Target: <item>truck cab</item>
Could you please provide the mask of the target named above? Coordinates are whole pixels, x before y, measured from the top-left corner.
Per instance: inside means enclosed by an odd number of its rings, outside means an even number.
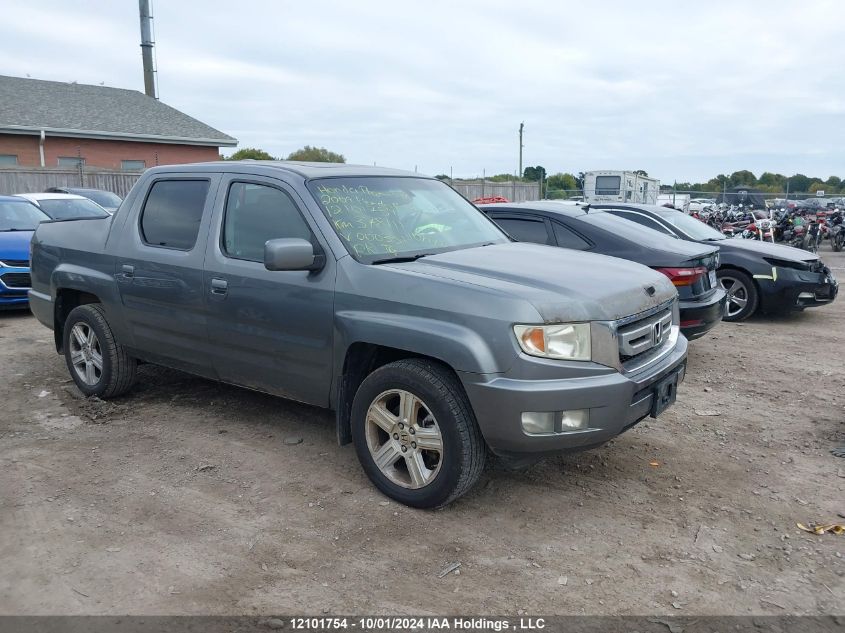
[[[643,266],[605,256],[514,242],[482,213],[443,182],[411,173],[374,167],[262,161],[244,161],[158,167],[144,173],[113,217],[41,224],[33,237],[31,307],[38,319],[54,331],[57,351],[64,355],[71,376],[83,395],[111,398],[130,392],[140,363],[150,363],[334,410],[340,444],[353,442],[361,465],[376,486],[390,497],[416,507],[439,507],[467,492],[480,475],[489,451],[519,465],[548,454],[596,447],[671,405],[685,372],[686,342],[679,329],[677,292],[665,276]]]

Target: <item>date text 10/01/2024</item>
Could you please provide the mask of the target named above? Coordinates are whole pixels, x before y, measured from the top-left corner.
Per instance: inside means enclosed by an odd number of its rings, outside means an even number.
[[[360,617],[356,618],[338,617],[295,617],[290,619],[291,628],[295,630],[340,630],[347,629],[401,631],[430,630],[492,631],[515,630],[540,630],[545,628],[545,620],[541,618],[520,618],[515,621],[497,618],[427,617]]]

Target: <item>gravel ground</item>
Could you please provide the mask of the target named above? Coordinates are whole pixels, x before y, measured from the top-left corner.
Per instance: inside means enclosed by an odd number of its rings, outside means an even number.
[[[51,333],[26,314],[0,313],[0,614],[257,614],[261,613],[564,614],[845,614],[845,536],[806,534],[795,522],[831,522],[845,512],[845,460],[832,456],[828,449],[845,443],[845,298],[836,304],[786,317],[723,325],[690,346],[688,375],[674,408],[595,451],[549,459],[523,472],[489,471],[470,494],[442,511],[417,511],[389,502],[366,481],[350,446],[337,447],[331,413],[146,365],[134,393],[113,402],[85,401],[72,385],[61,357],[54,353]],[[840,279],[845,279],[845,255],[822,252]],[[442,578],[439,573],[455,562],[462,566]]]

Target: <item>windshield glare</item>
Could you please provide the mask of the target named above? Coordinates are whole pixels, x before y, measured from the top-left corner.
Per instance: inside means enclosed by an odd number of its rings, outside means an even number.
[[[486,216],[444,183],[436,180],[408,177],[350,177],[320,179],[309,182],[308,187],[349,252],[359,261],[370,263],[382,259],[437,253],[491,243],[504,243],[510,241]]]
[[[722,240],[726,238],[723,234],[704,223],[680,211],[672,212],[660,213],[660,217],[680,230],[694,240]]]
[[[50,219],[36,207],[30,203],[25,201],[18,202],[0,201],[0,231],[33,231],[43,221]]]
[[[85,218],[98,218],[109,217],[109,214],[101,207],[92,201],[86,198],[78,199],[67,198],[63,199],[56,198],[54,199],[42,199],[38,201],[40,206],[53,220],[61,220]]]

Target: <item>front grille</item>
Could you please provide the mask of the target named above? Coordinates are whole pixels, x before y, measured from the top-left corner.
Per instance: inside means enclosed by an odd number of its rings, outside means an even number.
[[[670,338],[672,322],[672,310],[670,308],[618,328],[617,334],[620,362],[624,365],[630,361],[661,347]]]
[[[0,276],[0,280],[9,288],[31,288],[31,278],[29,273],[7,273]]]
[[[5,259],[0,261],[0,265],[8,267],[20,267],[29,268],[29,260],[19,260]]]

